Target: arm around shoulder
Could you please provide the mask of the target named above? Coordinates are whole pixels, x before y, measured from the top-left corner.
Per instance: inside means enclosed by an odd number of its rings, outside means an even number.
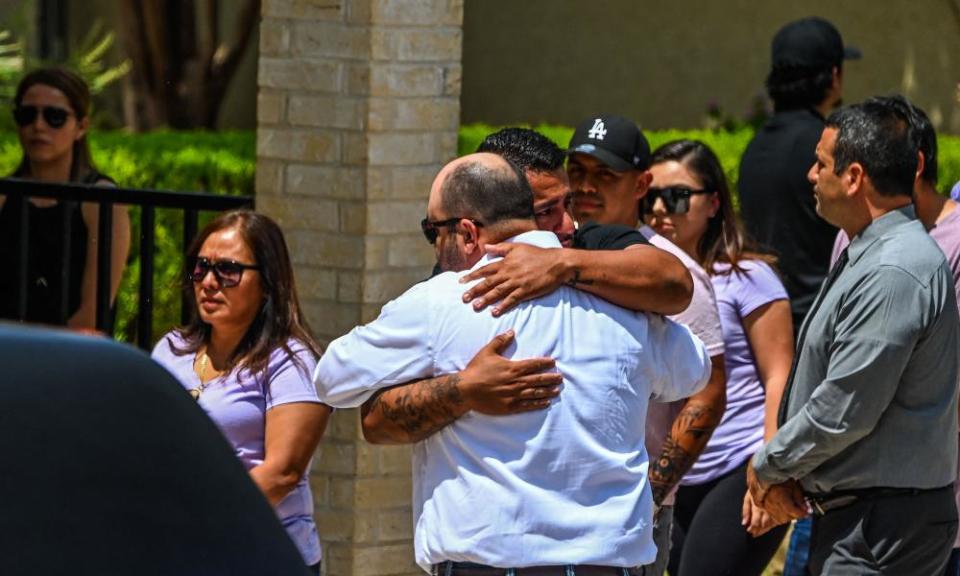
[[[634,244],[622,250],[587,250],[563,249],[568,269],[576,272],[577,287],[625,308],[668,315],[676,314],[686,309],[693,295],[693,281],[689,271],[677,257],[652,245]]]

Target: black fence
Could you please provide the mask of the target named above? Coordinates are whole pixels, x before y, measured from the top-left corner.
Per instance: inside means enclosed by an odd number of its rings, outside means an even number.
[[[48,198],[67,203],[97,203],[99,212],[97,262],[96,330],[112,335],[110,291],[113,209],[116,204],[140,207],[140,270],[137,317],[137,346],[149,350],[152,335],[156,209],[161,208],[183,210],[183,245],[185,250],[197,232],[199,213],[205,211],[223,211],[254,206],[253,197],[222,196],[200,193],[185,193],[142,189],[116,188],[82,184],[48,183],[12,178],[0,179],[0,194],[10,198],[21,197],[19,219],[18,266],[14,272],[18,288],[17,308],[19,319],[24,319],[27,313],[28,273],[29,205],[28,198]],[[69,306],[69,278],[72,223],[69,210],[62,210],[61,243],[63,258],[61,270],[60,319],[65,325]],[[182,306],[184,316],[188,307]]]

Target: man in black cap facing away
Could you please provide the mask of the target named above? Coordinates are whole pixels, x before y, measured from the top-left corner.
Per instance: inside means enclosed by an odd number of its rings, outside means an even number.
[[[775,113],[751,141],[741,160],[738,187],[743,221],[749,233],[767,249],[777,253],[779,266],[791,303],[795,334],[799,329],[828,270],[830,255],[837,228],[816,214],[812,184],[807,180],[807,172],[815,160],[815,149],[824,128],[824,119],[842,100],[843,60],[860,58],[857,48],[845,47],[838,30],[828,21],[815,17],[794,21],[783,26],[774,37],[771,48],[771,70],[766,81],[767,91],[774,103]],[[811,523],[807,518],[795,523],[783,576],[805,575]]]
[[[816,214],[812,187],[805,175],[815,160],[814,151],[824,127],[824,118],[841,103],[843,76],[842,60],[860,58],[860,51],[845,46],[837,29],[829,22],[820,18],[805,18],[787,24],[777,32],[772,43],[772,67],[766,82],[768,92],[774,103],[774,115],[762,128],[748,146],[742,158],[738,185],[742,216],[749,233],[760,243],[776,253],[791,302],[795,330],[800,326],[827,271],[833,242],[838,230]]]

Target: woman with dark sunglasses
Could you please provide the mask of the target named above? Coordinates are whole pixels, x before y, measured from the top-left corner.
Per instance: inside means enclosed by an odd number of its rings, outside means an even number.
[[[94,329],[96,316],[98,205],[91,203],[78,204],[43,198],[29,198],[28,203],[29,220],[26,321],[48,324],[64,324],[75,329]],[[98,172],[92,163],[87,137],[89,126],[90,95],[86,83],[74,73],[57,67],[32,71],[22,79],[17,88],[13,112],[23,156],[13,176],[47,182],[71,182],[115,186],[110,178]],[[0,268],[5,271],[0,277],[0,318],[17,319],[17,268],[19,261],[20,209],[21,198],[0,195]],[[130,245],[130,222],[125,206],[116,205],[113,210],[112,248],[110,293],[112,302],[118,290]],[[61,309],[62,268],[67,257],[70,263],[67,278],[68,305],[65,311]],[[69,254],[64,255],[62,235],[65,220],[70,222]]]
[[[727,181],[718,159],[708,147],[697,141],[683,140],[665,144],[653,153],[651,172],[654,180],[643,204],[645,222],[699,262],[711,278],[715,290],[725,344],[725,362],[727,373],[727,406],[722,420],[695,464],[682,481],[676,499],[669,570],[674,576],[760,575],[776,551],[788,528],[782,525],[754,538],[768,528],[769,518],[748,499],[745,474],[751,455],[775,432],[777,411],[793,358],[792,320],[786,292],[772,265],[775,259],[758,251],[746,237],[736,218]]]
[[[311,376],[321,351],[311,336],[301,313],[286,243],[278,225],[266,216],[243,210],[222,214],[204,228],[188,249],[184,291],[191,310],[191,322],[168,333],[155,347],[152,357],[170,371],[222,430],[255,483],[270,502],[308,565],[319,575],[321,552],[313,514],[313,501],[307,477],[311,458],[325,429],[331,409],[319,401]]]

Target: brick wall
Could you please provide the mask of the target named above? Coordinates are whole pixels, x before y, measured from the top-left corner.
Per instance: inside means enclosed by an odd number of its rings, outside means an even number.
[[[323,344],[378,315],[381,305],[427,275],[435,257],[418,230],[432,179],[443,164],[456,155],[461,76],[462,0],[264,0],[260,33],[257,155],[257,208],[277,219],[284,229],[295,265],[301,301],[315,333]],[[315,458],[311,477],[324,552],[324,574],[421,574],[413,561],[409,448],[368,446],[362,439],[356,410],[337,411]]]

